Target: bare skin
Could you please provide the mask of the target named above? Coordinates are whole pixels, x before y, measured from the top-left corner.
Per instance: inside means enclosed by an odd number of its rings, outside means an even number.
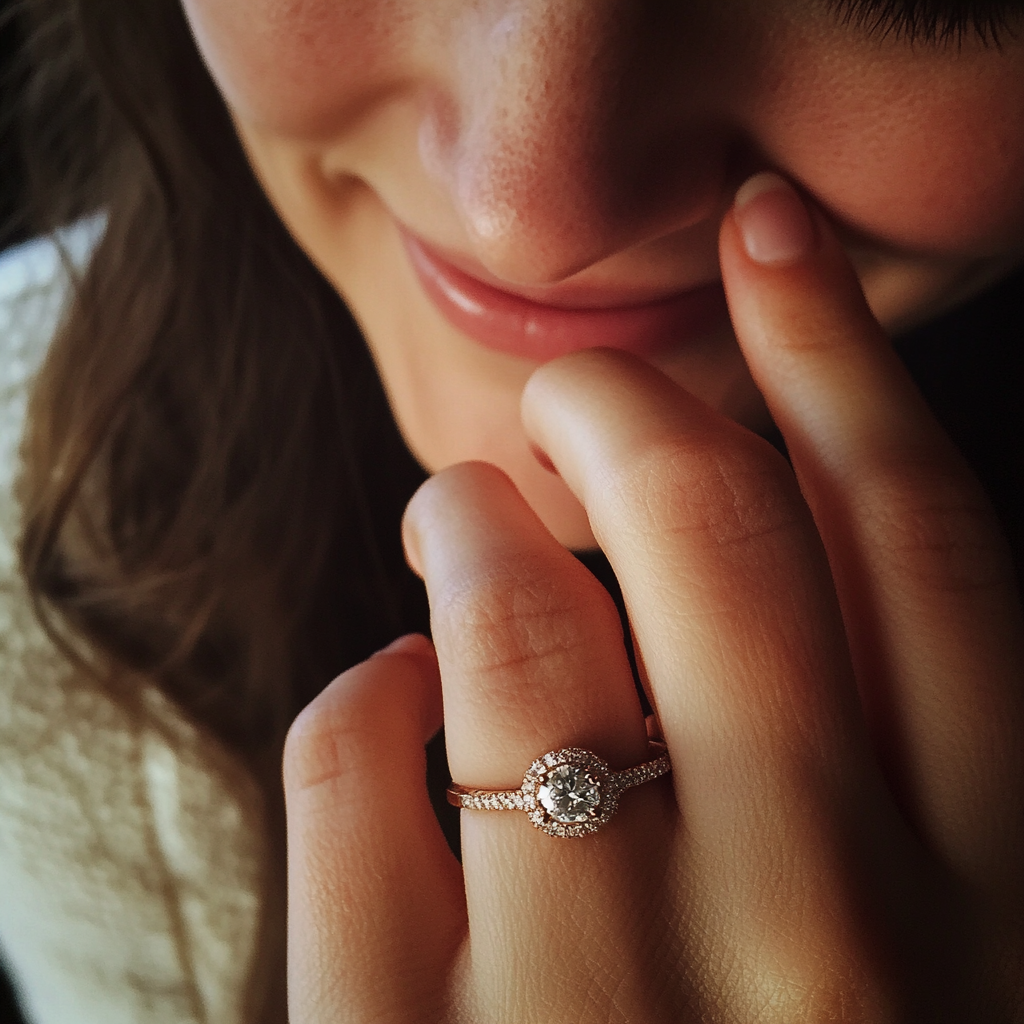
[[[685,288],[718,277],[718,227],[743,179],[759,170],[779,170],[817,200],[840,231],[873,309],[888,331],[920,321],[985,285],[1024,257],[1024,33],[993,47],[968,34],[959,47],[869,33],[845,22],[828,0],[564,0],[183,0],[200,49],[225,98],[259,179],[294,236],[347,301],[364,330],[406,441],[431,472],[467,460],[484,460],[503,468],[558,540],[575,549],[594,545],[589,522],[574,494],[533,460],[519,417],[519,397],[537,363],[483,350],[453,329],[424,295],[402,250],[398,224],[508,284],[550,291],[569,285]],[[753,427],[765,421],[764,406],[728,325],[653,360],[668,376],[730,417]]]
[[[336,680],[297,720],[287,740],[290,1019],[297,1024],[587,1024],[1024,1021],[1024,629],[1009,560],[984,497],[894,357],[886,335],[934,316],[1020,264],[1024,247],[1024,33],[1008,33],[998,48],[969,33],[959,46],[865,30],[828,0],[182,0],[192,29],[260,181],[291,232],[359,319],[408,445],[433,476],[412,501],[404,524],[407,555],[428,586],[434,643],[411,636]],[[402,229],[458,257],[480,277],[546,302],[570,288],[688,289],[721,278],[733,322],[645,362],[613,351],[586,351],[544,364],[488,350],[454,328],[424,293],[401,246]],[[463,865],[450,856],[423,787],[423,743],[444,721],[453,778],[468,786],[513,788],[541,752],[582,745],[620,769],[646,759],[649,728],[665,737],[674,772],[627,793],[609,826],[585,840],[556,840],[533,829],[522,814],[463,811]],[[656,721],[644,722],[611,600],[566,549],[600,544],[621,582]],[[733,205],[744,179],[778,171],[798,192],[771,190]],[[792,468],[754,432],[770,415],[786,437]]]
[[[589,351],[548,364],[533,375],[523,397],[523,425],[585,508],[623,587],[653,704],[675,766],[672,776],[630,792],[606,830],[582,840],[556,840],[533,829],[521,814],[463,811],[463,865],[454,862],[433,818],[423,783],[422,741],[444,718],[454,778],[478,786],[513,787],[538,753],[574,744],[599,751],[617,768],[644,760],[647,734],[608,597],[547,531],[502,472],[485,464],[462,465],[434,476],[414,498],[405,522],[407,551],[430,593],[434,642],[411,637],[339,678],[296,720],[285,755],[290,851],[290,1008],[293,1021],[606,1022],[1015,1021],[1024,1019],[1024,882],[1018,864],[1024,841],[1024,657],[1020,611],[1005,551],[982,494],[896,361],[827,222],[816,214],[808,251],[765,265],[749,258],[740,225],[765,209],[763,196],[723,221],[721,259],[739,344],[793,455],[793,470],[766,444],[641,362],[617,353]],[[799,218],[788,199],[773,215]]]

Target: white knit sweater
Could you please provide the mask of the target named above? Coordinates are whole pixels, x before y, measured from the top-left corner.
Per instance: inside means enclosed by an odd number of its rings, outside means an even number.
[[[54,332],[69,286],[55,244],[39,240],[0,256],[0,947],[30,1020],[38,1024],[241,1024],[251,1019],[252,974],[268,857],[260,795],[254,782],[212,737],[196,729],[156,690],[144,694],[141,714],[120,705],[97,685],[72,673],[35,621],[14,555],[20,516],[13,490],[28,390]],[[93,220],[70,229],[63,240],[75,260],[85,260],[100,224]]]

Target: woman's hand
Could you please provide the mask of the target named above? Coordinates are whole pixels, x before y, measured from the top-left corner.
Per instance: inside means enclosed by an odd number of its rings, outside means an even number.
[[[474,788],[516,788],[532,759],[549,750],[579,745],[621,769],[647,759],[647,735],[612,601],[587,571],[553,540],[500,471],[478,463],[438,473],[415,497],[406,516],[406,550],[428,587],[437,657],[424,638],[408,638],[339,678],[299,717],[287,741],[290,1005],[293,1024],[353,1022],[643,1022],[998,1022],[1024,1019],[1024,633],[1007,553],[982,493],[919,396],[864,303],[857,281],[827,224],[778,179],[761,175],[743,189],[721,232],[721,261],[735,327],[751,370],[789,447],[793,469],[765,442],[701,404],[647,365],[613,352],[589,351],[546,365],[533,376],[522,401],[527,430],[581,501],[622,586],[646,685],[674,765],[672,775],[625,792],[615,818],[596,835],[565,841],[534,830],[523,813],[463,811],[463,867],[449,854],[425,793],[423,743],[444,718],[453,779]]]

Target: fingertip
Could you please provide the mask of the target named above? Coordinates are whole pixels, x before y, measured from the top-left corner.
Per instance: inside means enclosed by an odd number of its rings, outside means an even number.
[[[520,403],[522,416],[527,420],[551,401],[559,402],[562,391],[566,385],[595,374],[602,375],[608,372],[608,366],[650,365],[637,356],[618,349],[597,346],[583,349],[551,360],[540,365],[532,372],[523,389]]]
[[[630,388],[658,388],[657,381],[664,381],[664,374],[638,356],[620,350],[597,347],[582,350],[545,363],[532,373],[522,393],[520,406],[521,418],[534,455],[542,465],[564,477],[569,468],[559,461],[565,431],[578,406],[589,407],[588,396],[612,381]]]
[[[407,505],[401,527],[403,544],[408,565],[423,579],[427,578],[433,542],[439,531],[446,532],[452,526],[469,528],[469,523],[462,524],[460,518],[467,509],[483,502],[502,506],[516,500],[525,507],[525,503],[514,483],[499,467],[484,461],[470,460],[447,467],[435,473],[420,486]]]
[[[787,267],[802,261],[815,252],[819,240],[814,218],[805,200],[786,179],[772,172],[763,172],[753,176],[742,185],[735,197],[732,212],[744,252],[751,261],[764,267]]]
[[[371,656],[375,658],[388,655],[407,655],[432,661],[436,664],[432,642],[425,635],[418,633],[409,633],[398,638]]]
[[[735,319],[737,298],[746,290],[757,285],[786,289],[790,285],[798,292],[834,292],[837,299],[846,302],[853,298],[863,303],[864,298],[857,275],[829,217],[800,187],[775,172],[761,172],[748,179],[737,191],[732,207],[723,219],[719,239],[720,263],[730,309]]]
[[[338,676],[296,716],[285,739],[283,770],[286,791],[297,792],[310,789],[324,782],[362,773],[383,756],[397,762],[405,755],[421,757],[424,744],[441,726],[443,714],[439,671],[431,642],[420,634],[405,635],[378,653]]]
[[[776,173],[764,172],[745,181],[722,224],[719,241],[721,271],[735,333],[756,382],[764,393],[768,378],[781,372],[778,356],[782,349],[826,348],[845,338],[876,338],[881,332],[855,269],[828,217],[798,188]]]
[[[559,475],[558,471],[551,459],[541,447],[531,440],[528,445],[531,454],[541,467],[548,472],[556,476]]]
[[[374,654],[371,658],[408,658],[412,660],[421,676],[424,688],[421,694],[422,734],[424,742],[432,738],[443,725],[443,710],[440,673],[436,652],[432,641],[421,633],[411,633],[402,636]]]

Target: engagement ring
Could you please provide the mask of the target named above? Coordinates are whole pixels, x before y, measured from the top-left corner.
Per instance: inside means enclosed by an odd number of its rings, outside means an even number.
[[[458,807],[473,810],[524,810],[534,826],[550,835],[565,838],[579,837],[595,832],[608,822],[616,810],[619,796],[624,790],[659,777],[671,771],[671,764],[664,743],[650,740],[651,760],[622,771],[613,770],[598,755],[580,748],[568,748],[550,752],[535,760],[526,771],[521,788],[513,790],[490,790],[470,788],[453,783],[447,789],[448,802]]]

